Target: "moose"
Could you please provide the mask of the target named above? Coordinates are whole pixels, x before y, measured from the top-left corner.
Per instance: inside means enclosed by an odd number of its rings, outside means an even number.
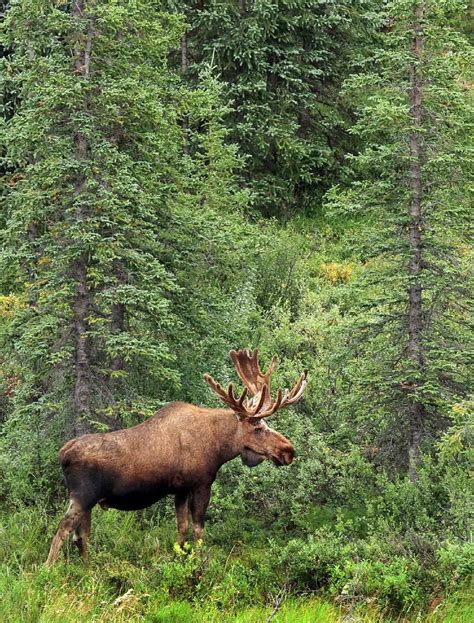
[[[52,541],[46,564],[51,565],[57,558],[62,544],[71,533],[82,557],[87,560],[87,543],[90,532],[92,508],[98,504],[102,507],[130,511],[148,507],[167,495],[174,495],[178,534],[177,543],[182,546],[186,539],[191,513],[193,540],[201,539],[212,486],[220,466],[240,455],[245,466],[254,467],[269,458],[276,466],[289,465],[294,459],[294,448],[288,439],[268,426],[264,420],[280,409],[296,404],[302,396],[306,386],[307,370],[304,371],[291,391],[284,393],[279,388],[274,399],[270,394],[270,380],[277,358],[273,357],[265,375],[260,369],[257,350],[229,351],[233,365],[244,386],[241,396],[235,396],[232,382],[226,390],[207,373],[203,378],[228,408],[204,408],[181,402],[173,402],[160,409],[154,416],[134,427],[111,432],[87,434],[71,440],[62,447],[59,456],[69,494],[69,506]]]

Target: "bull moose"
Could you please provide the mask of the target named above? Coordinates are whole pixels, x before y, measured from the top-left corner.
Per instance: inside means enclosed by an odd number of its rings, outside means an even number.
[[[277,359],[273,357],[269,368],[264,375],[259,367],[257,351],[242,350],[229,352],[237,373],[244,385],[243,393],[237,397],[231,384],[225,389],[206,373],[203,378],[228,408],[204,408],[181,402],[174,402],[162,408],[151,418],[132,428],[104,433],[87,434],[69,441],[60,451],[59,456],[69,494],[70,504],[52,541],[47,561],[48,566],[54,562],[65,539],[74,532],[74,541],[84,559],[87,559],[87,543],[90,532],[92,508],[98,504],[103,507],[129,511],[146,508],[167,495],[174,495],[178,533],[178,544],[183,545],[188,529],[189,511],[192,517],[193,539],[201,539],[212,484],[221,465],[240,455],[244,464],[252,468],[268,458],[277,466],[290,465],[294,456],[294,448],[288,439],[268,426],[264,420],[280,409],[297,403],[305,390],[307,373],[306,369],[291,391],[284,393],[279,388],[274,400],[270,394],[270,379]]]

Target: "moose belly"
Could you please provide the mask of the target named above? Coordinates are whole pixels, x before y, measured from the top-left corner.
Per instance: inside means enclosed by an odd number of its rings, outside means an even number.
[[[101,499],[98,503],[104,508],[112,508],[127,511],[139,510],[150,506],[169,494],[174,493],[169,487],[140,487],[132,490],[120,492],[116,492]]]
[[[150,493],[144,493],[134,492],[118,496],[109,496],[100,500],[99,503],[103,508],[112,508],[120,510],[129,511],[144,509],[150,506],[161,499],[166,496],[169,492],[157,493],[158,492]]]

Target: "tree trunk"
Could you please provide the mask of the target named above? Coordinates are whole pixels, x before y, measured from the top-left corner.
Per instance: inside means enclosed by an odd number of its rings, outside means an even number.
[[[410,137],[410,185],[411,195],[409,209],[409,238],[410,258],[408,268],[410,278],[408,323],[409,337],[407,350],[416,378],[405,384],[410,402],[410,411],[408,459],[408,472],[411,480],[415,482],[420,461],[420,450],[426,413],[425,408],[418,395],[424,367],[423,344],[422,274],[422,195],[423,191],[421,170],[422,166],[422,137],[420,132],[422,125],[422,81],[420,69],[420,63],[422,47],[421,22],[424,12],[424,3],[420,2],[414,9],[413,34],[412,43],[413,61],[410,67],[410,114],[413,128]]]
[[[87,282],[87,259],[84,255],[77,260],[73,269],[73,275],[76,282],[76,289],[73,308],[74,314],[75,342],[75,364],[74,413],[73,434],[77,435],[86,433],[90,429],[87,422],[91,407],[91,349],[88,318],[90,309],[91,297]]]
[[[74,262],[72,268],[72,276],[76,283],[73,305],[75,344],[75,370],[73,408],[74,413],[73,432],[76,436],[89,431],[88,419],[91,409],[91,384],[92,380],[91,361],[91,339],[89,335],[89,324],[88,320],[91,310],[92,294],[89,287],[87,276],[87,271],[89,260],[87,253],[83,252]],[[84,80],[88,80],[90,73],[90,60],[93,30],[92,22],[88,28],[85,45],[78,36],[78,42],[75,49],[74,68],[74,73]],[[80,199],[85,190],[86,178],[81,165],[74,181],[74,192],[76,204],[75,215],[77,223],[85,222],[87,217]],[[85,163],[89,156],[89,149],[86,136],[79,130],[74,137],[75,159],[80,163]],[[85,0],[74,0],[72,14],[78,25],[78,33],[82,32],[81,22],[84,18]],[[83,101],[84,111],[88,108],[87,94]]]
[[[112,358],[108,380],[108,384],[110,395],[110,405],[115,405],[117,400],[117,394],[119,394],[124,382],[121,376],[118,377],[113,373],[125,370],[125,360],[120,354]],[[112,335],[116,335],[122,333],[125,328],[125,316],[126,308],[124,303],[113,303],[111,308],[110,329]],[[115,409],[112,416],[103,416],[104,422],[108,425],[111,430],[117,430],[123,426]]]
[[[110,328],[112,334],[119,334],[123,332],[125,327],[125,303],[113,303],[111,309],[111,321]],[[123,370],[125,366],[124,358],[120,355],[116,355],[111,362],[111,372]],[[119,273],[121,279],[123,279],[123,272],[121,269]]]
[[[189,60],[188,55],[188,36],[186,31],[182,33],[181,42],[181,73],[183,76],[186,74]],[[183,152],[186,156],[190,153],[189,142],[189,119],[187,114],[184,114],[182,119],[183,139]]]

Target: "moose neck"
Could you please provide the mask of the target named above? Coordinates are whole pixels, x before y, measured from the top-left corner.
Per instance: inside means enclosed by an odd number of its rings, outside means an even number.
[[[231,409],[220,409],[216,411],[216,417],[213,418],[213,427],[214,433],[218,446],[218,456],[219,466],[239,456],[242,450],[241,429],[237,415]]]

